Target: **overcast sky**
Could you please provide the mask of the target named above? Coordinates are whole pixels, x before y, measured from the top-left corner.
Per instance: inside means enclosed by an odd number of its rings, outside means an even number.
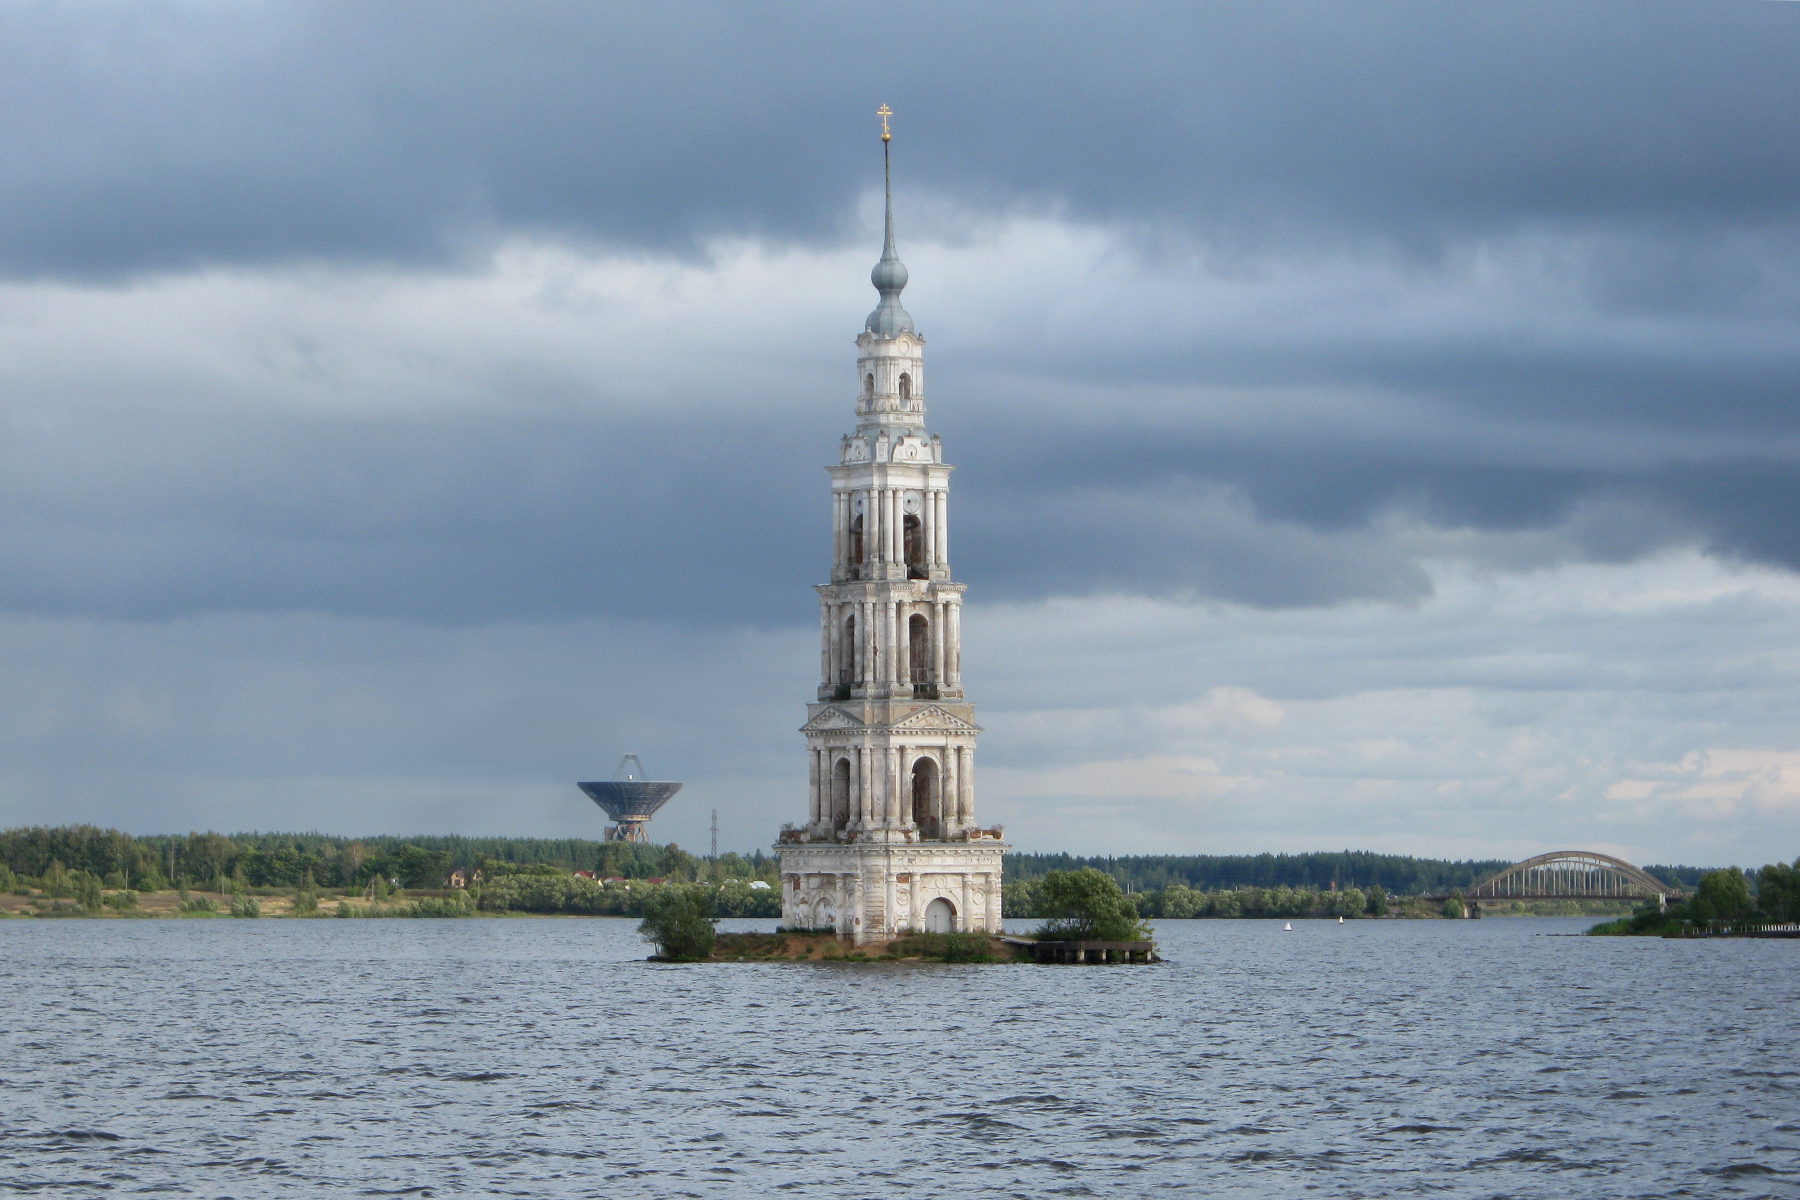
[[[598,835],[605,818],[573,787],[637,751],[654,774],[688,781],[651,830],[698,850],[716,807],[724,848],[763,846],[805,810],[804,704],[817,684],[816,595],[831,549],[826,465],[853,419],[855,350],[880,244],[878,104],[891,104],[905,303],[929,341],[931,422],[953,463],[954,572],[969,584],[965,676],[983,724],[977,810],[1027,850],[1219,853],[1352,848],[1469,858],[1590,847],[1641,861],[1755,865],[1800,854],[1800,5],[1768,3],[783,4],[123,3],[0,4],[0,825],[89,822],[151,833],[194,829]]]

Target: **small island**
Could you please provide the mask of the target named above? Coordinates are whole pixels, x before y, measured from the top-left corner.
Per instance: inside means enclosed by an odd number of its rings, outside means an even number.
[[[833,930],[778,929],[772,933],[718,933],[713,895],[703,887],[668,888],[648,902],[639,932],[657,949],[650,959],[661,962],[768,962],[772,961],[992,963],[1009,962],[1061,963],[1085,965],[1138,964],[1159,962],[1149,928],[1113,878],[1091,867],[1073,871],[1052,871],[1039,882],[1039,911],[1049,918],[1029,937],[997,935],[978,931],[910,933],[881,942],[856,943]]]
[[[1597,936],[1800,938],[1800,858],[1791,865],[1770,864],[1753,873],[1734,868],[1711,871],[1703,876],[1694,896],[1664,905],[1650,902],[1634,914],[1594,926],[1587,933]]]

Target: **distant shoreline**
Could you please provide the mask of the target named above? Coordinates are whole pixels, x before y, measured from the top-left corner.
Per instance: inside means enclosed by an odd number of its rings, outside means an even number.
[[[312,911],[295,911],[300,902],[294,894],[270,889],[253,889],[243,893],[177,888],[134,894],[128,907],[105,902],[98,909],[85,908],[76,899],[52,898],[37,889],[16,889],[14,892],[0,893],[0,919],[217,920],[246,918],[293,919],[547,918],[632,920],[640,919],[631,913],[539,912],[475,907],[473,897],[456,889],[412,889],[378,901],[366,896],[318,895]],[[1289,920],[1317,923],[1335,923],[1335,917],[1219,916],[1159,917],[1152,920]],[[1420,909],[1397,910],[1381,917],[1355,915],[1350,921],[1447,920],[1439,912]],[[1597,916],[1603,913],[1486,912],[1486,917],[1546,917]],[[747,919],[777,920],[772,914]],[[1629,905],[1618,908],[1619,913],[1631,912]],[[1016,921],[1036,918],[1015,915]],[[17,891],[28,890],[30,895],[19,895]]]

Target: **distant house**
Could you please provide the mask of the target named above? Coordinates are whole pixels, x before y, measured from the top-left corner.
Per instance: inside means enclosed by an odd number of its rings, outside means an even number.
[[[628,885],[629,881],[626,877],[616,876],[607,876],[600,880],[603,886],[623,886]]]
[[[457,867],[450,871],[447,878],[447,886],[453,888],[465,888],[473,884],[480,884],[484,878],[484,873],[479,868],[463,867]]]
[[[750,882],[749,887],[753,889],[761,889],[766,890],[770,888],[770,884],[763,880],[758,879]]]
[[[595,872],[587,870],[578,870],[574,872],[574,877],[585,879],[591,881],[595,880],[596,876]]]

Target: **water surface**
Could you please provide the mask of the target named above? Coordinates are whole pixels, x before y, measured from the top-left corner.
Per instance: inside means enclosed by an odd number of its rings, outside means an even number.
[[[0,1190],[23,1195],[572,1197],[1205,1196],[1250,1197],[1800,1197],[1800,943],[1574,938],[1588,920],[1320,922],[1159,922],[1166,964],[1157,967],[668,965],[646,963],[632,921],[583,920],[0,921]]]

